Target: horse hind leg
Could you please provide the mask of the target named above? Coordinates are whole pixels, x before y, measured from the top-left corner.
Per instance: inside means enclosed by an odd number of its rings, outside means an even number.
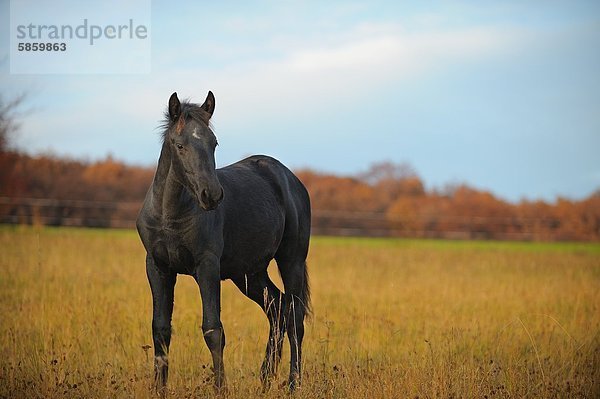
[[[284,316],[285,302],[285,297],[270,279],[266,271],[257,274],[244,276],[233,280],[237,287],[248,297],[258,304],[265,313],[269,321],[270,328],[268,340],[265,353],[265,357],[261,367],[261,381],[265,390],[269,388],[272,380],[276,373],[281,357],[283,340],[285,333],[285,320]]]
[[[265,357],[261,367],[261,380],[265,388],[268,388],[272,379],[275,375],[281,359],[282,350],[286,327],[284,314],[285,304],[285,298],[283,293],[268,279],[268,288],[263,290],[263,308],[269,320],[270,328],[269,333],[269,337],[265,353]]]
[[[277,259],[285,291],[285,301],[286,307],[284,312],[286,321],[286,329],[290,346],[290,372],[288,382],[288,387],[292,391],[300,385],[302,373],[302,343],[304,335],[304,319],[310,309],[310,297],[306,267],[306,263],[304,258],[293,260]]]

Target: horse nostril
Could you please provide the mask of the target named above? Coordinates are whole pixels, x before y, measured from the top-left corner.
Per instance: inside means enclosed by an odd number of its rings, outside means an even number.
[[[201,199],[203,203],[208,205],[210,201],[209,200],[208,193],[206,189],[203,189],[201,192]]]
[[[224,196],[224,191],[222,187],[220,189],[220,195],[218,199],[217,198],[217,203],[220,203],[222,200]]]

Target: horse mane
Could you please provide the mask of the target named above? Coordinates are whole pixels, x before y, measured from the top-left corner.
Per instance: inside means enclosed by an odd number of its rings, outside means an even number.
[[[189,99],[181,100],[181,113],[177,120],[172,121],[169,114],[168,106],[163,115],[163,119],[158,127],[162,130],[162,137],[163,143],[166,138],[170,129],[174,127],[179,131],[183,129],[187,121],[191,119],[203,123],[213,131],[213,126],[210,120],[211,115],[202,109],[201,105],[190,101]]]

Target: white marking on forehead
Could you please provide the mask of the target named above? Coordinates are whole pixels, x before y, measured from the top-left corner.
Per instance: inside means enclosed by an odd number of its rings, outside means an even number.
[[[194,130],[192,134],[193,137],[197,139],[200,139],[200,137],[197,133],[197,128],[194,128]]]

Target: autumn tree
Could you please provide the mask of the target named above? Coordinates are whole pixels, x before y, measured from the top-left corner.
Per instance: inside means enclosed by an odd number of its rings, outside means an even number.
[[[18,128],[17,117],[17,112],[24,99],[24,95],[18,96],[11,100],[5,100],[0,94],[0,153],[7,152],[11,147],[11,137]]]

